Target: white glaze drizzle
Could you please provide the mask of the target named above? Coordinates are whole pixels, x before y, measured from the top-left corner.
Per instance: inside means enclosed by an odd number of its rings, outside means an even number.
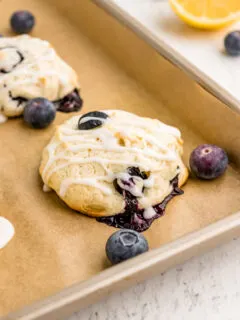
[[[143,180],[139,177],[133,177],[131,176],[127,173],[120,173],[118,174],[114,174],[107,176],[102,176],[91,178],[69,178],[65,179],[61,185],[60,190],[59,192],[60,196],[65,196],[66,192],[70,185],[77,184],[85,185],[97,188],[101,190],[105,195],[111,195],[112,191],[110,187],[106,187],[101,183],[98,182],[102,181],[112,183],[112,181],[116,179],[120,180],[119,183],[122,188],[123,189],[131,192],[134,196],[139,197],[143,197],[142,188],[144,187],[148,188],[148,186],[147,179]],[[133,185],[129,187],[121,183],[121,179],[130,179],[128,178],[133,178],[135,182],[140,182],[139,184]],[[152,177],[151,180],[153,180]]]
[[[64,160],[69,160],[65,163],[57,166],[53,169],[48,172],[50,173],[47,173],[46,178],[47,180],[50,179],[51,175],[59,170],[69,166],[69,165],[74,164],[82,164],[89,163],[89,159],[93,162],[97,163],[103,167],[107,174],[109,174],[110,173],[105,164],[116,164],[130,166],[137,166],[137,167],[141,166],[143,169],[146,168],[145,165],[138,162],[134,162],[119,160],[113,160],[100,158],[96,157],[92,157],[87,159],[79,158],[75,158],[64,156],[58,157],[58,156],[52,159],[55,161],[59,159]],[[45,169],[43,174],[43,176],[46,171]]]
[[[141,198],[143,187],[147,188],[151,188],[154,182],[152,176],[145,180],[138,177],[133,177],[135,184],[128,186],[120,181],[129,179],[130,175],[127,173],[114,174],[108,167],[109,164],[115,164],[122,165],[126,168],[134,166],[141,170],[150,171],[158,170],[160,166],[160,162],[169,161],[176,161],[178,158],[178,154],[159,141],[154,135],[166,134],[171,135],[177,140],[181,135],[178,129],[166,125],[160,122],[156,122],[157,125],[152,126],[145,122],[145,118],[136,117],[130,121],[125,119],[110,117],[116,111],[103,111],[109,115],[109,118],[105,119],[93,117],[85,117],[79,122],[83,123],[90,120],[100,120],[104,122],[102,126],[94,129],[86,130],[77,130],[77,122],[74,128],[60,126],[58,129],[58,135],[59,141],[54,143],[50,143],[47,148],[49,157],[42,174],[46,186],[53,173],[74,164],[97,163],[104,169],[106,176],[75,178],[67,178],[62,181],[59,192],[60,196],[64,196],[71,185],[78,184],[85,185],[100,189],[104,194],[109,195],[112,193],[112,186],[107,186],[117,179],[122,188],[129,191],[134,195]],[[124,157],[124,160],[120,159],[111,159],[93,156],[83,157],[78,156],[78,152],[83,151],[91,152],[97,150],[118,153],[120,154],[125,152],[134,154],[137,161],[131,161]],[[119,132],[123,138],[124,137],[131,139],[134,135],[141,138],[144,144],[143,148],[134,146],[120,145],[116,136]],[[63,145],[74,155],[66,156],[64,151],[56,154],[57,148]],[[149,163],[149,159],[156,161],[156,167]],[[54,166],[54,163],[59,160],[63,163]],[[153,148],[147,146],[147,143],[155,147]]]
[[[43,186],[43,191],[46,192],[51,192],[52,189],[48,186],[45,184]]]
[[[151,177],[147,179],[144,180],[140,177],[136,176],[132,176],[129,174],[125,172],[126,173],[120,173],[115,175],[115,179],[117,179],[118,184],[122,189],[130,192],[133,196],[138,197],[143,197],[143,188],[151,188],[153,184],[154,179]],[[125,183],[127,182],[128,184]],[[131,180],[132,178],[132,182]]]
[[[20,64],[18,68],[11,72],[16,76],[23,74],[26,74],[27,78],[28,79],[15,79],[15,81],[10,85],[9,85],[8,89],[12,90],[16,87],[20,85],[27,84],[29,83],[32,84],[37,82],[39,78],[48,76],[49,75],[59,76],[60,72],[52,71],[50,70],[46,72],[45,70],[41,70],[40,68],[41,64],[39,63],[40,61],[44,62],[49,63],[56,59],[56,53],[53,49],[48,47],[48,44],[45,51],[44,52],[45,56],[37,56],[36,58],[38,62],[38,68],[40,69],[36,69],[36,63],[34,63],[28,62],[28,57],[26,54],[24,63]],[[9,74],[3,74],[2,76],[1,74],[0,84],[4,83],[5,82],[5,78],[8,78]],[[14,40],[10,39],[11,42],[12,40],[14,47],[15,45],[15,38]],[[18,48],[18,44],[16,42],[16,49],[20,50],[22,50]],[[32,72],[31,70],[32,67]]]
[[[105,195],[111,195],[112,192],[110,187],[105,187],[102,183],[98,183],[101,181],[105,181],[109,182],[109,179],[106,177],[96,177],[92,178],[68,178],[63,181],[61,185],[60,190],[59,192],[60,196],[64,196],[66,194],[68,187],[74,184],[78,184],[85,185],[100,189]]]
[[[10,221],[3,217],[0,217],[0,249],[1,249],[6,246],[9,241],[13,238],[15,231],[13,226]]]
[[[100,121],[99,120],[103,123],[105,123],[108,119],[96,117],[91,117],[85,116],[87,117],[83,117],[80,121],[81,125],[83,123],[89,122],[88,121],[96,120]]]
[[[143,213],[143,217],[148,220],[149,219],[153,218],[156,214],[155,209],[154,211],[153,207],[148,207],[147,209],[146,207]]]
[[[1,124],[5,123],[8,119],[6,116],[0,113],[0,124]]]

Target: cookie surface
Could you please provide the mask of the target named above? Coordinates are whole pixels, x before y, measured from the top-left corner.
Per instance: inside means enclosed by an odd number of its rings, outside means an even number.
[[[27,100],[38,97],[43,97],[53,101],[57,101],[62,99],[75,90],[79,88],[77,76],[73,69],[69,66],[57,55],[55,51],[48,42],[25,35],[6,38],[4,37],[0,38],[0,114],[9,117],[18,116],[22,114]]]
[[[181,135],[179,130],[154,119],[140,117],[134,114],[118,110],[101,111],[107,116],[105,118],[101,117],[83,116],[79,123],[80,116],[75,116],[58,127],[51,141],[44,150],[40,167],[40,171],[44,184],[54,190],[67,205],[73,209],[92,216],[99,217],[111,216],[123,212],[127,202],[123,195],[125,192],[138,201],[138,208],[146,210],[146,215],[151,215],[151,207],[162,202],[172,192],[174,187],[172,181],[177,178],[178,187],[182,185],[188,177],[188,172],[182,161],[181,156],[183,151]],[[80,130],[83,126],[84,130]]]

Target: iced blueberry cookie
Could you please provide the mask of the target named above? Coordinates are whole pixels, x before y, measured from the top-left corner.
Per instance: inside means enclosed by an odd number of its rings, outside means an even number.
[[[0,38],[0,113],[1,117],[13,117],[21,115],[28,100],[38,97],[46,98],[56,104],[56,108],[60,111],[69,112],[81,109],[82,101],[79,95],[79,86],[77,76],[73,69],[69,66],[57,55],[55,51],[48,42],[25,35],[8,38],[4,37]]]
[[[115,227],[133,229],[137,231],[145,231],[155,219],[163,214],[167,203],[175,196],[183,192],[178,188],[187,180],[188,172],[181,158],[183,151],[181,135],[178,129],[167,125],[155,119],[143,118],[131,113],[118,110],[108,110],[91,112],[80,116],[75,116],[57,128],[54,136],[44,151],[40,168],[40,173],[46,187],[53,189],[69,207],[88,215],[96,217],[99,221]]]

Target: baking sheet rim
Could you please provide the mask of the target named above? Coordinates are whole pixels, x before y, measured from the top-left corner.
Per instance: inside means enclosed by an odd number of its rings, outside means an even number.
[[[203,88],[222,102],[228,107],[234,111],[240,114],[240,101],[229,92],[225,89],[219,84],[204,73],[200,70],[193,64],[187,59],[181,55],[167,44],[159,39],[150,32],[146,26],[145,26],[139,21],[111,0],[91,0],[95,3],[104,9],[118,20],[122,22],[132,30],[140,37],[144,40],[166,59],[173,64],[177,66],[186,73]]]
[[[213,246],[214,247],[220,242],[218,238],[229,233],[231,233],[230,239],[234,237],[235,231],[239,234],[240,226],[240,211],[231,215],[200,230],[191,233],[167,244],[152,250],[142,255],[130,260],[110,268],[91,278],[78,284],[72,286],[63,290],[57,294],[36,303],[17,312],[12,313],[0,319],[5,320],[15,319],[22,320],[26,320],[45,319],[46,316],[53,312],[58,312],[60,309],[70,305],[87,297],[91,298],[91,295],[104,288],[109,288],[125,279],[128,280],[137,273],[156,267],[165,262],[169,261],[180,254],[182,255],[181,261],[184,261],[191,257],[187,256],[189,250],[208,244],[215,239],[218,239]]]
[[[138,257],[104,271],[90,279],[63,290],[57,294],[36,303],[30,306],[1,318],[3,320],[11,319],[28,320],[39,319],[48,315],[85,298],[106,287],[110,288],[115,284],[127,278],[170,260],[180,254],[187,256],[188,251],[201,245],[209,243],[215,239],[240,228],[240,211],[236,213],[195,232],[193,232],[172,242],[162,246]],[[115,3],[104,0],[92,0],[97,4],[104,8],[118,19],[122,21],[126,24],[149,44],[155,48],[159,53],[186,72],[208,91],[222,101],[230,108],[235,111],[240,112],[239,102],[227,92],[204,75],[197,70],[190,63],[168,47],[164,46],[158,40],[148,33],[150,32],[124,11],[119,8]]]

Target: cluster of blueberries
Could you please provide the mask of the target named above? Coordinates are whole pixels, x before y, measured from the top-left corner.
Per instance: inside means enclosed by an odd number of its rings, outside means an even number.
[[[225,171],[228,165],[228,157],[225,151],[216,145],[204,144],[193,150],[190,157],[190,165],[191,171],[197,178],[207,180],[212,180],[222,175]],[[107,256],[112,263],[115,264],[125,260],[133,257],[148,250],[148,245],[147,241],[143,235],[133,230],[122,229],[114,233],[108,240],[106,246],[106,252]]]

